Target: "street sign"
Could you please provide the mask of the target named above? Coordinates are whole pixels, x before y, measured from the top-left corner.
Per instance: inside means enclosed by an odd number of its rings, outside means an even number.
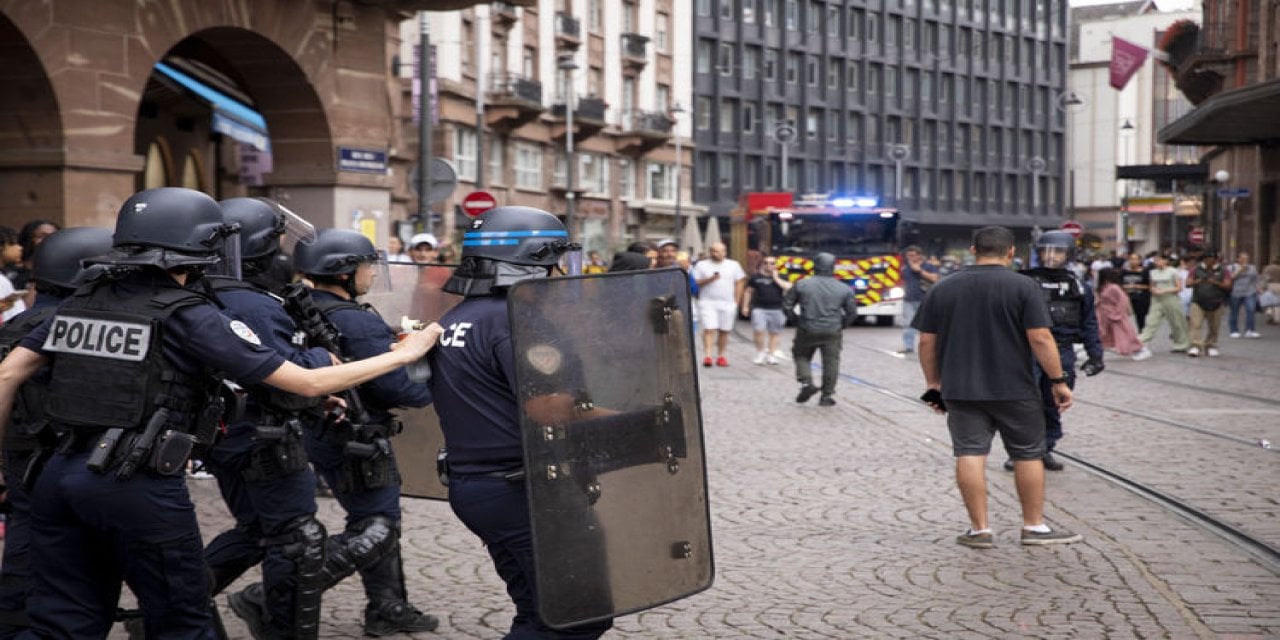
[[[461,205],[465,213],[470,216],[476,217],[493,208],[497,205],[496,200],[490,193],[482,191],[476,191],[467,195],[463,200]]]
[[[1251,192],[1248,188],[1242,187],[1238,187],[1234,188],[1221,188],[1217,190],[1218,197],[1227,198],[1240,198],[1249,197]]]
[[[1081,224],[1073,220],[1068,220],[1061,224],[1060,229],[1070,234],[1075,238],[1079,238],[1083,233],[1083,228]]]
[[[432,158],[429,164],[429,181],[430,185],[427,192],[427,202],[432,204],[444,201],[452,195],[457,185],[456,173],[449,161],[439,158]],[[414,194],[419,193],[420,182],[418,168],[415,164],[410,171],[410,187]]]
[[[1197,228],[1193,228],[1188,233],[1187,237],[1189,243],[1196,244],[1202,244],[1205,240],[1205,234],[1203,229]]]
[[[369,149],[338,146],[338,170],[342,171],[368,173],[385,174],[387,170],[387,151],[379,149]]]

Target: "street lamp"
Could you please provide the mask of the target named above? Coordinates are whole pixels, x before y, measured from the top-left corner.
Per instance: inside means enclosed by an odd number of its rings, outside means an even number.
[[[1224,216],[1225,207],[1218,190],[1211,195],[1214,204],[1211,218],[1206,226],[1205,246],[1211,248],[1216,247],[1219,240],[1219,231],[1220,221]],[[1231,174],[1225,170],[1218,170],[1214,175],[1214,181],[1218,184],[1218,189],[1222,189],[1230,180]]]
[[[571,53],[566,52],[559,55],[558,68],[563,71],[565,76],[566,160],[566,209],[565,222],[570,239],[573,238],[575,226],[576,195],[575,190],[574,123],[574,87],[573,70],[578,68]]]
[[[1087,106],[1084,98],[1072,90],[1067,90],[1059,93],[1056,102],[1056,108],[1063,114],[1064,126],[1065,169],[1067,214],[1070,219],[1075,219],[1074,194],[1074,180],[1075,176],[1072,138],[1073,130],[1070,116],[1080,112]]]
[[[780,146],[781,163],[780,172],[780,191],[785,191],[788,189],[789,151],[789,147],[796,134],[795,127],[785,120],[776,122],[773,131],[773,136]]]
[[[685,113],[685,109],[677,102],[670,111],[674,129],[676,158],[675,177],[675,199],[674,232],[672,237],[677,239],[677,246],[681,237],[682,229],[681,225],[682,219],[682,206],[681,179],[683,170],[682,139],[679,125],[681,116]]]

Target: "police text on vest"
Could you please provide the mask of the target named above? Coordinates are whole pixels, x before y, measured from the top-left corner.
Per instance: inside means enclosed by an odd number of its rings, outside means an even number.
[[[122,322],[99,319],[60,315],[55,316],[43,347],[45,351],[59,352],[139,362],[145,358],[150,344],[151,328],[149,324]]]

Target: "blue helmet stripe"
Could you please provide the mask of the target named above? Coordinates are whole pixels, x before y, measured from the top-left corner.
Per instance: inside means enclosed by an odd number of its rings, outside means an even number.
[[[517,239],[483,239],[481,240],[465,240],[461,243],[463,247],[483,246],[501,246],[518,245],[521,241]]]
[[[485,238],[516,238],[539,237],[568,237],[567,231],[561,230],[520,230],[518,231],[471,231],[464,234],[464,239]]]

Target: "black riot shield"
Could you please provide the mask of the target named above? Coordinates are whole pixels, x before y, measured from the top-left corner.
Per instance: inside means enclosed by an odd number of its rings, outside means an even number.
[[[394,328],[402,328],[402,322],[434,322],[460,301],[460,297],[443,291],[442,287],[452,273],[453,266],[388,263],[389,287],[376,285],[360,299],[374,306],[385,321]],[[404,427],[403,431],[391,440],[402,480],[401,493],[407,496],[447,500],[447,488],[440,483],[435,464],[437,452],[445,445],[438,418],[432,406],[422,408],[403,409],[396,412]]]
[[[714,576],[700,408],[691,331],[687,277],[679,268],[523,281],[511,288],[508,298],[525,453],[526,477],[532,526],[540,614],[548,624],[559,627],[608,618],[661,605],[709,588]]]

